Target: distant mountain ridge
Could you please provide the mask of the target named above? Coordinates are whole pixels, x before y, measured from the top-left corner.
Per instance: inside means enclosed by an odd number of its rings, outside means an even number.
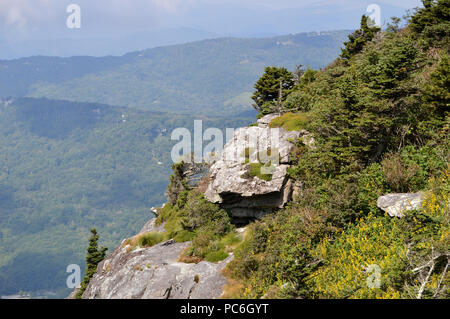
[[[0,61],[0,96],[6,96],[45,98],[126,106],[156,111],[207,114],[212,111],[225,115],[236,114],[250,109],[250,101],[246,100],[239,104],[229,102],[244,94],[252,92],[254,83],[268,65],[279,65],[292,69],[299,64],[316,68],[324,67],[337,56],[343,43],[350,31],[304,33],[268,38],[241,39],[237,38],[223,38],[162,47],[129,53],[120,57],[74,57],[68,58],[46,57],[36,57]]]

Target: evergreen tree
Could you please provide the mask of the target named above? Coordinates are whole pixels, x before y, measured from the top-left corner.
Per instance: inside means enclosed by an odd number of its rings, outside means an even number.
[[[441,24],[448,24],[450,17],[450,0],[422,0],[423,8],[417,9],[414,15],[410,17],[410,26],[412,30],[419,34],[423,32],[425,29]]]
[[[447,55],[443,55],[439,64],[435,72],[431,73],[429,84],[425,87],[424,94],[424,101],[428,103],[428,107],[430,107],[433,114],[435,114],[441,121],[447,115],[450,109],[450,94],[449,90],[450,84],[450,60]]]
[[[99,237],[95,228],[91,228],[91,236],[89,240],[89,245],[87,249],[86,264],[86,272],[82,282],[80,288],[77,293],[76,298],[81,299],[84,292],[97,269],[98,264],[104,259],[106,254],[107,248],[103,247],[99,249],[98,244]]]
[[[259,79],[255,85],[256,90],[251,98],[255,101],[254,108],[264,115],[279,111],[281,107],[281,103],[285,100],[286,96],[290,93],[295,84],[294,75],[285,68],[271,67],[267,67],[265,70],[265,74]]]
[[[362,51],[366,43],[371,41],[375,37],[376,33],[380,31],[380,28],[376,26],[370,26],[373,24],[369,17],[363,15],[361,19],[361,25],[360,29],[355,31],[353,34],[349,35],[349,41],[344,43],[345,47],[342,51],[341,56],[344,59],[349,59],[356,54]]]

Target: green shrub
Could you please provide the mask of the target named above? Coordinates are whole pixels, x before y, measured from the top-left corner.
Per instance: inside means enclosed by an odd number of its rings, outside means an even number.
[[[370,212],[375,213],[379,211],[379,209],[377,206],[377,201],[379,197],[384,195],[390,192],[390,188],[387,184],[386,180],[381,164],[377,163],[374,163],[358,174],[358,196],[359,202],[358,209],[365,212]]]
[[[211,262],[218,262],[223,260],[227,258],[228,256],[228,255],[225,251],[221,250],[218,251],[210,252],[206,254],[205,259],[206,261]]]
[[[172,164],[172,169],[173,173],[170,177],[170,182],[165,193],[169,203],[173,206],[177,205],[178,201],[178,196],[186,191],[190,189],[189,185],[188,185],[184,176],[184,170],[185,164],[182,160],[181,162]]]
[[[354,33],[349,36],[349,41],[344,43],[344,47],[342,50],[341,57],[345,59],[349,59],[358,53],[361,52],[367,42],[370,42],[374,37],[377,32],[381,29],[377,27],[373,27],[369,24],[371,24],[370,18],[366,16],[362,16],[360,29],[355,31]]]
[[[448,0],[422,0],[424,6],[416,10],[410,18],[410,28],[419,34],[423,32],[427,27],[435,26],[444,23],[448,23],[450,17],[449,10],[449,5],[450,5]]]
[[[140,247],[151,247],[165,240],[165,236],[163,233],[157,232],[149,232],[138,237],[138,241],[137,242]]]
[[[184,218],[183,227],[186,229],[192,230],[201,228],[212,231],[217,235],[225,235],[234,229],[230,221],[230,218],[225,210],[221,209],[216,205],[206,200],[202,194],[194,190],[189,193],[186,203],[180,214]]]
[[[411,183],[413,179],[419,172],[420,168],[417,164],[413,163],[404,163],[400,155],[396,154],[388,154],[382,162],[382,168],[385,179],[387,183],[394,192],[408,192],[413,191],[414,185]]]
[[[158,209],[158,214],[155,223],[158,226],[165,222],[173,217],[173,215],[177,213],[177,211],[170,203],[166,203],[164,206],[164,207]]]
[[[195,237],[195,233],[191,231],[184,230],[180,230],[174,237],[174,240],[178,242],[185,242],[190,241]]]
[[[177,198],[176,205],[178,209],[182,209],[186,203],[189,192],[190,191],[185,190],[179,193]]]
[[[181,259],[186,260],[194,260],[203,259],[207,257],[211,260],[218,261],[224,256],[224,249],[236,241],[236,237],[234,233],[234,227],[231,223],[230,218],[225,210],[221,209],[216,205],[206,200],[202,194],[195,189],[188,191],[183,191],[178,194],[177,205],[166,204],[161,210],[157,220],[157,224],[165,223],[164,227],[166,232],[163,234],[167,239],[172,238],[178,242],[192,241],[192,245],[185,251]]]
[[[164,228],[166,232],[168,238],[172,238],[176,237],[178,233],[182,232],[184,230],[183,223],[183,219],[179,216],[180,214],[178,211],[177,214],[172,217],[172,218],[168,220],[164,226]]]
[[[233,277],[244,282],[245,287],[241,292],[241,297],[248,298],[260,298],[273,289],[277,291],[276,295],[287,292],[280,287],[286,286],[295,287],[294,291],[290,297],[307,296],[305,280],[310,273],[319,264],[310,256],[310,251],[316,242],[328,232],[325,222],[327,217],[323,212],[300,208],[291,208],[280,211],[275,215],[265,217],[262,221],[256,222],[250,226],[245,239],[234,251],[235,258],[226,268]]]

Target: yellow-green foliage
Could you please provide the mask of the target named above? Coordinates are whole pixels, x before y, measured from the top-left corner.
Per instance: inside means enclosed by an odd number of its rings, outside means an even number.
[[[180,210],[173,206],[167,203],[163,208],[159,209],[159,213],[155,223],[158,226],[164,223],[164,226],[166,237],[175,239],[178,242],[182,242],[187,241],[191,239],[191,232],[185,231],[182,225],[182,219]]]
[[[228,249],[234,249],[242,240],[239,235],[235,232],[233,232],[226,235],[221,239],[222,246],[223,245]]]
[[[223,260],[228,257],[228,253],[234,250],[235,247],[238,246],[241,241],[241,239],[235,232],[231,232],[220,239],[214,251],[208,252],[205,256],[205,260],[211,262],[215,262]]]
[[[288,112],[279,117],[272,120],[269,125],[270,128],[275,128],[280,127],[285,129],[288,131],[298,131],[302,129],[305,129],[305,127],[308,122],[308,115],[305,113],[294,113]]]
[[[343,233],[334,241],[325,238],[314,251],[317,258],[325,261],[326,265],[315,272],[311,276],[311,283],[314,287],[314,296],[321,298],[399,298],[401,294],[388,284],[391,280],[390,276],[395,274],[404,267],[406,256],[406,246],[402,239],[402,233],[396,221],[387,216],[377,217],[371,214],[365,218],[361,219],[356,225]],[[378,265],[381,269],[381,288],[368,288],[367,281],[371,274],[366,271],[370,265]]]
[[[140,234],[132,238],[126,240],[124,244],[124,246],[129,246],[127,250],[129,252],[133,250],[138,247],[144,248],[145,247],[147,248],[155,245],[167,239],[167,237],[165,233],[155,232],[147,232],[149,233]]]
[[[158,226],[165,222],[173,217],[173,215],[177,212],[174,208],[170,203],[166,203],[163,208],[159,208],[158,211],[158,215],[156,219],[155,224]]]
[[[205,260],[209,262],[218,262],[223,260],[227,258],[229,254],[222,250],[217,250],[219,251],[214,251],[210,252],[205,255]]]
[[[405,215],[402,220],[408,227],[409,232],[408,240],[415,244],[410,250],[409,258],[410,260],[410,268],[417,269],[427,265],[434,264],[434,269],[428,281],[425,283],[419,279],[426,277],[430,267],[425,267],[422,271],[415,274],[410,283],[410,287],[405,292],[405,297],[414,298],[418,297],[419,286],[424,285],[422,298],[450,298],[450,275],[443,276],[443,270],[449,262],[450,232],[449,196],[450,192],[450,168],[446,168],[440,176],[430,178],[429,183],[433,192],[426,195],[425,199],[422,204],[422,209],[417,212],[413,211]]]
[[[150,247],[155,245],[163,241],[164,241],[165,237],[163,233],[155,232],[149,232],[139,237],[138,243],[140,247]]]

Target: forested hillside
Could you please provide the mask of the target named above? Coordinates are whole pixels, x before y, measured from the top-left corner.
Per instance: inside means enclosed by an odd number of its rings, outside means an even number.
[[[95,226],[102,234],[102,244],[112,248],[119,244],[119,240],[136,232],[152,216],[149,208],[162,204],[172,161],[170,157],[171,146],[176,142],[170,140],[171,131],[178,127],[193,128],[194,117],[142,111],[105,105],[51,100],[23,98],[0,103],[0,295],[27,291],[64,289],[67,265],[75,263],[83,266],[83,253],[90,227]],[[205,126],[222,128],[243,126],[251,122],[253,118],[221,118],[195,117],[203,120]]]
[[[300,34],[261,39],[247,39],[225,38],[157,48],[127,54],[121,57],[105,57],[101,58],[83,57],[64,58],[42,57],[34,57],[8,61],[0,61],[0,97],[42,97],[83,102],[91,102],[133,107],[155,111],[165,111],[201,114],[216,114],[229,115],[248,111],[252,85],[262,73],[266,65],[278,65],[294,69],[296,65],[301,64],[317,68],[325,66],[337,56],[348,31]]]

